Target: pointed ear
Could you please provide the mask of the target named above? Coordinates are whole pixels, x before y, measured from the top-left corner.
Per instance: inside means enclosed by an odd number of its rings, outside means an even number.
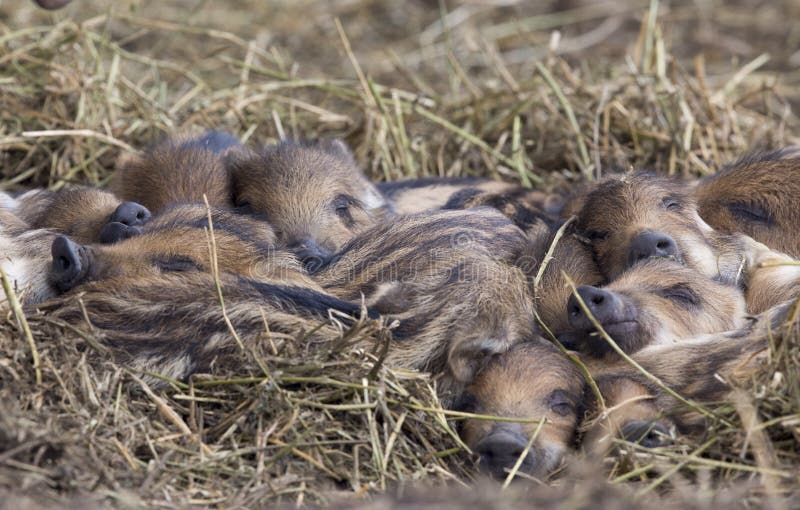
[[[259,158],[259,154],[248,146],[242,145],[236,145],[228,148],[224,154],[223,160],[225,167],[235,181],[235,179],[237,174],[250,166],[253,162]]]
[[[355,165],[355,158],[351,150],[347,144],[340,139],[333,139],[323,143],[322,148],[327,152],[351,164]]]
[[[469,384],[473,379],[495,356],[505,353],[510,347],[510,342],[503,338],[482,338],[459,342],[451,348],[448,354],[448,364],[453,377],[461,383]]]
[[[364,178],[366,182],[366,188],[359,198],[370,213],[376,216],[389,215],[393,212],[391,205],[375,186]]]

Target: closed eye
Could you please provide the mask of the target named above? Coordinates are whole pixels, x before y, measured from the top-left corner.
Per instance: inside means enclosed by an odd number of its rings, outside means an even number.
[[[453,411],[468,413],[473,413],[477,408],[477,398],[473,394],[468,392],[463,392],[458,398],[453,405],[452,408]]]
[[[687,306],[698,306],[700,302],[699,296],[691,289],[682,285],[677,285],[660,291],[661,296],[680,305]]]
[[[346,195],[338,195],[333,202],[333,207],[335,212],[347,227],[350,227],[355,223],[351,212],[351,207],[359,207],[360,203],[353,197]]]
[[[477,398],[472,393],[464,392],[457,399],[452,408],[453,411],[468,413],[476,413],[478,405]],[[456,432],[460,434],[462,432],[464,424],[464,420],[458,420],[455,424]]]
[[[606,239],[608,236],[608,232],[598,231],[591,230],[586,232],[586,237],[591,241],[600,241]]]
[[[681,202],[677,198],[673,197],[665,197],[662,201],[663,206],[668,210],[673,211],[678,211],[682,209]]]
[[[727,206],[728,210],[736,217],[743,220],[748,221],[761,223],[769,225],[774,222],[770,215],[762,208],[755,204],[734,203]]]
[[[201,269],[191,258],[185,257],[171,257],[167,258],[154,259],[153,263],[161,272],[178,272],[197,271]]]
[[[574,412],[575,408],[574,400],[570,397],[569,392],[559,389],[552,392],[548,397],[548,404],[551,410],[560,416],[567,416]]]

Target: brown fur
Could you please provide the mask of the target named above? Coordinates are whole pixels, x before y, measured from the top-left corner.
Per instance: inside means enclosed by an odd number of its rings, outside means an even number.
[[[593,258],[590,248],[575,235],[570,227],[558,241],[553,250],[552,259],[547,262],[538,286],[535,288],[535,279],[548,251],[555,240],[555,231],[531,239],[519,261],[520,266],[527,276],[537,312],[541,320],[552,333],[558,335],[570,329],[567,318],[566,303],[572,292],[564,275],[571,279],[575,285],[601,285],[603,278]]]
[[[520,188],[515,188],[501,193],[482,193],[470,189],[454,194],[443,207],[443,209],[462,209],[486,206],[497,209],[532,238],[536,238],[547,234],[553,229],[560,225],[561,221],[554,216],[545,212],[546,203],[550,197],[542,192]]]
[[[795,272],[785,266],[750,275],[758,269],[759,262],[769,259],[792,261],[789,257],[774,251],[742,234],[728,234],[717,232],[700,218],[688,183],[640,172],[606,180],[588,195],[578,218],[577,228],[591,245],[599,267],[610,280],[628,269],[627,257],[633,237],[644,231],[658,231],[669,235],[677,242],[679,262],[719,281],[747,289],[747,310],[752,313],[758,313],[791,297],[798,289],[793,282],[796,278]]]
[[[49,249],[54,239],[57,235],[51,231],[40,229],[32,229],[24,222],[6,209],[0,207],[0,264],[19,300],[23,304],[35,304],[55,296],[58,292],[50,283],[47,277],[47,270],[50,264]],[[5,292],[3,298],[0,308],[6,308]]]
[[[121,356],[121,360],[134,369],[149,372],[176,379],[183,379],[198,371],[209,370],[216,362],[240,351],[224,319],[214,280],[210,274],[198,271],[139,274],[134,277],[118,276],[82,285],[74,298],[70,295],[52,303],[55,317],[77,325],[85,324],[84,309],[94,333],[100,333],[103,343]],[[221,275],[220,281],[227,314],[244,346],[249,349],[263,347],[268,336],[281,345],[283,335],[303,337],[306,342],[330,342],[341,338],[342,327],[329,320],[330,310],[336,310],[339,323],[352,323],[346,317],[360,315],[360,306],[335,299],[320,292],[294,285],[258,282],[227,273]]]
[[[302,145],[286,142],[257,151],[240,149],[232,153],[227,165],[232,175],[235,204],[266,218],[275,228],[282,245],[318,251],[322,258],[334,253],[357,234],[380,222],[390,210],[388,203],[359,170],[348,148],[339,140],[317,145]]]
[[[502,193],[519,187],[513,184],[495,180],[472,178],[423,178],[380,183],[376,184],[377,188],[391,203],[395,211],[400,214],[411,214],[442,209],[456,194]]]
[[[524,473],[543,478],[559,466],[563,457],[573,446],[583,411],[583,379],[576,366],[551,344],[543,339],[537,338],[514,346],[509,351],[494,358],[468,387],[455,406],[455,410],[500,417],[538,419],[547,419],[532,445],[530,452],[520,469]],[[473,451],[480,449],[481,442],[498,433],[519,435],[527,442],[540,424],[486,421],[477,419],[466,419],[460,427],[460,436]],[[480,461],[497,478],[503,477],[502,466],[492,465],[488,456]]]
[[[558,212],[559,216],[565,219],[573,216],[577,216],[580,211],[583,207],[588,196],[597,186],[596,182],[591,183],[584,183],[575,185],[573,188],[566,193],[563,199],[563,203]]]
[[[675,425],[658,407],[656,399],[650,387],[626,376],[618,376],[598,377],[596,382],[605,402],[606,410],[603,414],[598,408],[589,406],[592,419],[583,424],[582,444],[584,449],[590,456],[601,457],[611,450],[616,439],[625,438],[625,431],[630,425],[651,427],[665,435],[671,434]],[[626,438],[635,442],[648,434],[639,432],[636,436]],[[667,437],[660,438],[656,436],[650,440],[667,442]]]
[[[442,373],[456,381],[468,382],[490,354],[501,352],[530,333],[533,317],[524,274],[514,265],[526,243],[523,233],[496,211],[488,208],[466,211],[447,211],[398,217],[390,224],[378,226],[364,232],[345,247],[329,264],[314,275],[330,293],[343,299],[354,300],[365,294],[370,308],[400,320],[400,326],[394,330],[395,342],[389,352],[388,361],[395,365]]]
[[[605,294],[605,300],[612,299],[614,304],[613,309],[609,314],[595,317],[625,353],[631,353],[651,345],[670,345],[700,335],[732,330],[742,327],[746,321],[744,297],[740,289],[711,280],[698,272],[669,260],[651,259],[638,264],[601,289]],[[616,355],[591,324],[588,329],[579,328],[568,335],[577,347],[593,356]],[[569,314],[586,316],[573,299]],[[591,312],[593,303],[585,302]]]
[[[733,280],[738,272],[741,259],[736,257],[722,257],[727,238],[717,233],[702,221],[696,211],[696,205],[686,182],[657,176],[643,171],[604,181],[588,194],[578,215],[577,224],[578,231],[590,242],[600,269],[609,280],[623,273],[629,266],[628,257],[632,242],[635,237],[645,231],[662,232],[672,237],[678,245],[678,261],[711,277],[721,275],[727,280]]]
[[[92,243],[100,241],[100,235],[112,214],[122,201],[110,192],[90,187],[77,186],[55,191],[41,189],[29,191],[17,197],[14,212],[33,229],[48,229],[66,235],[80,243]]]
[[[208,234],[208,209],[198,204],[184,204],[169,209],[145,225],[141,235],[127,239],[112,245],[88,245],[80,247],[83,274],[69,283],[69,287],[115,277],[137,278],[177,271],[210,271],[210,238]],[[220,271],[239,275],[261,281],[282,282],[312,288],[320,288],[305,272],[295,257],[288,252],[276,249],[274,232],[267,223],[220,209],[211,208],[216,246],[217,265]]]
[[[768,339],[784,322],[792,303],[783,303],[764,313],[741,329],[704,336],[673,346],[655,346],[636,353],[633,357],[642,367],[684,398],[701,403],[719,402],[726,398],[732,387],[747,381],[766,353]],[[612,364],[596,361],[589,361],[590,372],[606,398],[606,406],[614,409],[613,428],[602,419],[588,422],[584,441],[589,451],[603,451],[604,438],[610,431],[620,429],[622,424],[634,420],[662,423],[665,428],[675,427],[679,433],[699,435],[705,430],[705,417],[681,403],[634,368],[623,361]],[[590,408],[597,403],[588,402]]]
[[[699,215],[716,230],[725,233],[744,233],[771,248],[800,258],[800,236],[797,229],[800,224],[800,207],[797,203],[797,198],[800,194],[800,147],[791,147],[782,150],[748,156],[725,167],[715,174],[701,181],[695,190]]]
[[[230,178],[223,164],[223,156],[235,146],[215,145],[213,137],[233,138],[220,133],[211,132],[199,137],[177,136],[164,139],[140,155],[127,155],[118,162],[116,171],[110,184],[110,189],[122,199],[140,203],[154,213],[158,213],[173,204],[189,202],[202,203],[204,194],[212,206],[223,207],[232,207],[232,191]]]
[[[477,207],[491,207],[498,210],[532,237],[542,235],[558,224],[557,216],[564,202],[564,197],[558,194],[550,194],[499,181],[466,178],[444,179],[429,178],[378,184],[378,188],[392,204],[397,213],[415,213],[440,209],[449,210],[465,209]]]
[[[535,454],[546,448],[551,454],[527,460],[523,468],[535,466],[557,466],[560,458],[553,458],[553,452],[566,452],[572,445],[577,430],[570,428],[570,422],[579,425],[587,409],[583,438],[584,446],[589,452],[604,453],[626,424],[646,422],[660,423],[664,429],[677,428],[678,432],[696,434],[703,432],[704,418],[692,409],[688,409],[630,365],[621,360],[615,363],[592,358],[584,360],[604,397],[608,413],[602,415],[590,389],[569,359],[541,340],[518,345],[495,358],[475,379],[460,400],[458,409],[501,416],[533,418],[549,416],[543,404],[557,390],[565,392],[567,402],[574,402],[574,411],[565,416],[575,421],[553,421],[553,425],[561,423],[557,433],[539,438],[534,442]],[[724,399],[733,385],[745,380],[761,362],[761,354],[766,352],[769,329],[775,329],[785,321],[791,302],[777,306],[740,330],[703,336],[679,344],[654,346],[635,353],[632,357],[644,368],[682,396],[701,403],[715,402]],[[462,436],[472,448],[489,435],[492,428],[491,422],[472,419],[464,421]],[[525,424],[524,438],[530,437],[533,429]]]
[[[532,314],[523,273],[512,264],[525,244],[525,235],[494,210],[477,210],[404,217],[389,226],[375,227],[353,241],[315,277],[326,289],[327,295],[301,271],[294,257],[269,245],[272,235],[266,223],[222,211],[214,211],[215,236],[220,270],[231,276],[242,275],[270,285],[291,285],[294,292],[315,292],[309,299],[324,308],[326,300],[359,302],[363,292],[375,310],[399,321],[387,359],[391,365],[424,370],[443,375],[442,388],[443,397],[455,385],[468,381],[489,355],[502,351],[531,332]],[[172,303],[173,295],[160,278],[176,279],[175,273],[195,274],[209,271],[208,247],[205,241],[205,209],[186,204],[162,215],[146,225],[143,234],[110,246],[80,246],[87,272],[74,282],[77,291],[98,288],[97,307],[102,308],[102,292],[113,288],[113,295],[128,295],[127,285],[137,295],[158,296],[151,313],[157,315],[166,295]],[[173,362],[167,358],[150,357],[136,362],[161,372]],[[258,308],[257,300],[247,299],[242,306]],[[159,287],[162,294],[147,289],[148,281]],[[111,328],[117,327],[113,314],[107,317]],[[260,230],[262,243],[251,241]],[[180,304],[171,309],[182,317]],[[204,342],[202,330],[195,342]],[[126,317],[119,324],[132,320]]]
[[[560,194],[548,194],[538,190],[524,188],[517,184],[494,180],[474,178],[424,178],[380,183],[375,185],[392,204],[395,211],[401,214],[409,214],[442,209],[460,209],[485,205],[493,206],[492,201],[514,202],[518,207],[526,207],[553,216],[558,215],[565,204],[565,197]]]
[[[746,255],[743,270],[745,276],[744,281],[748,312],[755,314],[761,313],[787,300],[796,298],[800,292],[800,266],[797,260],[787,255],[777,252],[762,244],[742,234],[743,253]]]

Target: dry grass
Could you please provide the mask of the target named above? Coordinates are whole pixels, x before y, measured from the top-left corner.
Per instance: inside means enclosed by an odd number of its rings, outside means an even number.
[[[105,182],[120,152],[142,147],[163,132],[214,127],[265,143],[282,137],[309,138],[341,136],[352,145],[365,169],[375,180],[432,175],[485,175],[549,188],[571,186],[614,170],[645,167],[680,176],[704,175],[746,151],[797,143],[800,79],[795,1],[673,7],[639,2],[554,2],[547,7],[463,3],[441,12],[436,2],[336,1],[323,3],[240,0],[233,2],[106,2],[77,0],[66,10],[53,15],[34,11],[27,0],[0,3],[0,168],[5,189]],[[10,314],[0,330],[0,485],[53,504],[75,497],[101,505],[179,507],[196,504],[230,507],[323,502],[411,483],[468,483],[472,465],[437,405],[428,377],[381,368],[375,354],[317,346],[299,359],[291,350],[270,349],[200,377],[156,393],[96,349],[92,332],[75,332],[34,313],[28,318],[43,380],[36,381],[30,341]],[[612,461],[608,476],[650,501],[649,491],[671,490],[699,507],[713,504],[712,492],[731,484],[742,485],[737,502],[769,503],[766,492],[793,488],[800,463],[800,350],[794,329],[776,343],[767,368],[718,410],[729,424],[714,423],[705,442],[685,443],[656,454],[638,451]],[[380,334],[380,326],[364,323],[345,335]]]

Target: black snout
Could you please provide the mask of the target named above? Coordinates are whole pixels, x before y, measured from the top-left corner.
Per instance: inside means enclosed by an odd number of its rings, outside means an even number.
[[[118,206],[109,219],[109,223],[120,223],[129,226],[140,226],[146,223],[151,217],[150,211],[142,205],[135,202],[124,202]]]
[[[616,319],[617,312],[620,308],[619,303],[619,298],[611,292],[592,286],[579,286],[577,291],[591,313],[599,323],[614,322]],[[593,325],[589,318],[584,312],[575,295],[571,295],[567,303],[568,319],[570,326],[577,330],[584,331],[593,329]]]
[[[50,276],[52,282],[60,291],[64,292],[70,290],[81,282],[85,276],[88,268],[86,255],[84,247],[73,242],[65,236],[59,236],[54,241],[51,248],[52,259],[51,272]]]
[[[137,226],[131,226],[118,222],[111,222],[104,226],[100,234],[100,242],[104,244],[112,244],[141,234],[141,228]]]
[[[330,257],[330,253],[320,247],[312,241],[305,241],[294,246],[293,251],[309,273],[313,273],[321,269],[326,264]]]
[[[527,445],[527,440],[521,432],[504,428],[500,428],[493,431],[476,445],[475,452],[480,455],[479,465],[482,470],[498,479],[504,479],[523,453]],[[531,472],[534,464],[530,451],[518,470],[524,472]]]
[[[69,4],[71,0],[35,0],[33,1],[43,9],[52,10],[56,10],[61,8]]]
[[[653,257],[662,258],[677,258],[678,254],[678,250],[677,245],[673,238],[666,234],[660,232],[650,231],[645,231],[636,236],[631,243],[628,255],[628,268],[643,260]]]
[[[660,423],[641,420],[631,420],[623,425],[621,429],[622,438],[627,441],[640,444],[642,446],[649,448],[653,448],[671,444],[672,440],[667,427]]]

